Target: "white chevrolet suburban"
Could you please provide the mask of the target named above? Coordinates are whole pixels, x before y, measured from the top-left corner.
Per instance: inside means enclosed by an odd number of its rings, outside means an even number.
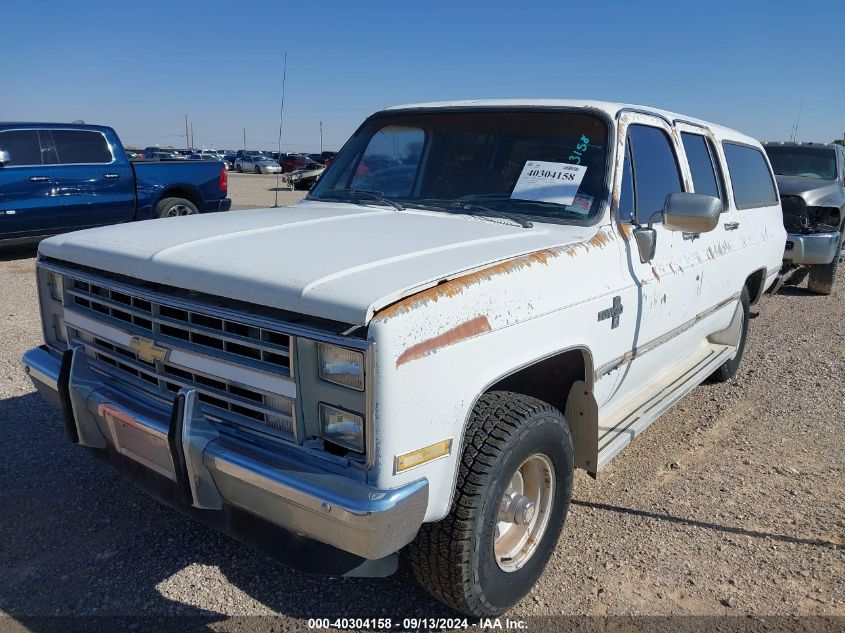
[[[68,435],[163,500],[307,572],[382,576],[395,570],[398,551],[406,547],[418,580],[435,596],[465,614],[500,614],[531,590],[554,550],[568,510],[575,467],[594,475],[675,402],[704,380],[729,380],[741,361],[752,306],[777,278],[786,238],[775,181],[759,142],[732,130],[665,111],[610,103],[556,100],[425,103],[384,110],[366,119],[304,200],[294,207],[183,217],[95,229],[52,238],[40,244],[37,275],[46,344],[25,354],[23,364],[39,391],[60,406]]]

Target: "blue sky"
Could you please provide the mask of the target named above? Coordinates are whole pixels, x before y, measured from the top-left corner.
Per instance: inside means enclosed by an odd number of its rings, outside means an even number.
[[[269,149],[277,143],[283,52],[289,52],[283,150],[319,150],[319,121],[323,120],[325,149],[337,149],[369,113],[391,104],[446,99],[532,97],[603,99],[654,105],[730,126],[764,140],[787,138],[800,108],[799,139],[829,142],[845,133],[845,2],[838,0],[807,1],[618,2],[614,0],[531,2],[470,1],[312,2],[230,2],[181,0],[128,2],[93,0],[5,0],[1,13],[3,61],[0,65],[0,120],[84,121],[114,126],[128,145],[184,144],[184,114],[190,114],[197,145],[240,149],[245,127],[248,146]]]

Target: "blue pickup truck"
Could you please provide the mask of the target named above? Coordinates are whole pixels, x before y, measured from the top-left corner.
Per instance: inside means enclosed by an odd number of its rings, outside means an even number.
[[[0,123],[0,243],[14,243],[30,241],[46,236],[90,227],[163,217],[229,210],[232,202],[227,196],[227,172],[224,164],[218,161],[130,162],[116,133],[109,127],[73,124],[24,123]]]

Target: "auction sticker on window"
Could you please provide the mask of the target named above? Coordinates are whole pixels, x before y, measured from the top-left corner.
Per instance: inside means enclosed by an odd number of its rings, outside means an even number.
[[[574,201],[577,192],[587,169],[585,165],[577,165],[566,163],[539,161],[527,161],[517,181],[511,194],[511,199],[529,200],[547,202],[564,205],[571,205]]]

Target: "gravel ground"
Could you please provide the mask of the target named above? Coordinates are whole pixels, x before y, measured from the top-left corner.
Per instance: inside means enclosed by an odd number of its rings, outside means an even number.
[[[765,297],[752,324],[741,372],[727,385],[705,385],[695,390],[632,444],[595,480],[576,474],[573,506],[557,551],[535,590],[508,614],[512,618],[552,615],[845,615],[845,275],[841,275],[832,297],[812,296],[798,285],[786,286],[777,297]],[[271,623],[275,630],[304,629],[308,616],[434,616],[451,614],[415,585],[406,562],[388,579],[338,579],[303,576],[160,505],[120,479],[107,465],[66,442],[59,413],[38,398],[18,365],[23,352],[41,340],[33,278],[34,249],[14,249],[0,255],[0,509],[0,613],[11,615],[6,628],[49,630],[39,615],[193,616],[192,622],[253,629],[264,619],[230,619],[241,615],[279,615]],[[231,175],[232,192],[238,204],[266,204],[266,187],[273,177]]]
[[[273,207],[276,200],[277,179],[276,175],[268,174],[264,175],[240,173],[231,170],[228,174],[229,196],[232,200],[234,209]],[[304,191],[292,191],[286,188],[283,183],[279,183],[278,192],[278,206],[286,206],[297,202],[308,193]]]

